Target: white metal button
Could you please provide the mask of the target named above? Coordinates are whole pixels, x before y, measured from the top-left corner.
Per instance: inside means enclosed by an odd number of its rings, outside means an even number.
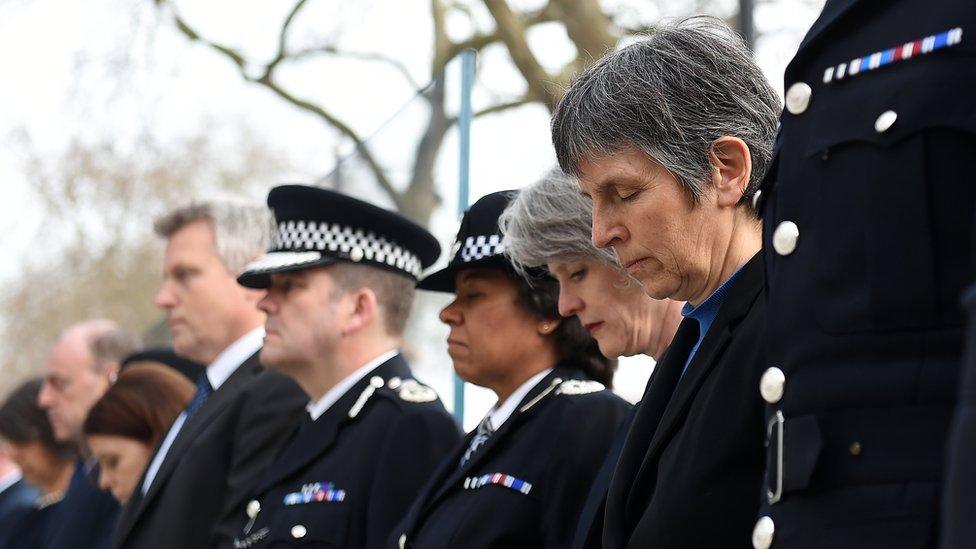
[[[755,549],[768,549],[771,547],[775,531],[775,526],[773,520],[768,516],[763,516],[757,521],[752,534],[752,544]]]
[[[877,119],[874,126],[877,133],[883,133],[890,129],[896,121],[898,116],[896,112],[891,110],[888,110],[881,114]]]
[[[376,388],[380,388],[384,386],[385,385],[385,381],[379,376],[373,376],[370,380],[370,385]]]
[[[773,235],[772,241],[774,249],[779,255],[790,255],[796,248],[799,235],[799,230],[797,225],[791,221],[782,221],[776,228]]]
[[[364,252],[360,247],[355,247],[350,250],[349,255],[350,260],[354,262],[358,262],[362,260],[364,256]]]
[[[246,513],[249,518],[254,519],[260,512],[261,508],[260,503],[256,500],[251,500],[247,505],[246,509]]]
[[[299,524],[292,527],[290,532],[293,538],[299,539],[304,537],[307,533],[307,528],[304,526]]]
[[[770,367],[762,375],[760,381],[760,392],[763,399],[768,403],[773,404],[779,402],[783,396],[785,381],[786,380],[784,372],[780,369],[776,367]]]
[[[797,115],[801,114],[807,110],[812,94],[812,90],[810,86],[804,82],[798,82],[791,85],[786,94],[786,106],[788,111],[792,114]]]

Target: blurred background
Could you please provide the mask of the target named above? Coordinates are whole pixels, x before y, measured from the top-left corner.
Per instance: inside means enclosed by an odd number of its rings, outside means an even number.
[[[143,334],[149,343],[164,344],[169,336],[152,299],[161,278],[161,243],[151,233],[152,218],[170,207],[197,197],[244,194],[262,202],[269,188],[284,181],[325,185],[401,212],[428,226],[449,250],[458,222],[460,52],[473,48],[478,56],[471,98],[470,202],[489,192],[530,184],[555,163],[548,134],[548,116],[573,74],[611,48],[620,48],[656,22],[697,14],[715,15],[739,30],[754,49],[756,59],[782,96],[782,72],[824,0],[86,0],[0,0],[0,189],[0,334],[0,396],[29,375],[39,375],[48,349],[64,326],[87,317],[110,317]],[[409,348],[418,376],[437,389],[450,410],[453,406],[452,370],[445,343],[447,331],[435,318],[449,298],[422,292],[409,329]],[[615,389],[631,402],[639,399],[654,362],[645,356],[622,360]],[[465,388],[465,428],[477,423],[494,400],[485,390]]]

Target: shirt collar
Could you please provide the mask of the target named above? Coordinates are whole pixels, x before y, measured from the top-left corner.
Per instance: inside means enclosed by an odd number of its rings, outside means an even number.
[[[22,476],[20,472],[15,470],[0,478],[0,493],[5,491],[16,483],[21,480]]]
[[[379,366],[394,357],[399,353],[399,349],[392,349],[381,354],[358,369],[340,381],[317,400],[311,401],[306,408],[313,421],[317,420],[321,416],[358,382]]]
[[[721,284],[712,294],[696,307],[689,302],[684,303],[681,311],[681,315],[686,318],[692,318],[698,321],[700,326],[705,327],[709,326],[716,316],[718,311],[725,299],[731,286],[741,270],[740,268]],[[701,330],[703,335],[705,330]]]
[[[220,353],[216,359],[206,368],[206,375],[214,391],[222,385],[244,361],[257,352],[262,346],[265,333],[265,327],[261,326],[252,330],[237,340]]]
[[[549,368],[524,381],[500,406],[497,402],[489,414],[490,421],[493,430],[499,429],[510,416],[514,413],[515,409],[530,391],[534,387],[554,369]]]

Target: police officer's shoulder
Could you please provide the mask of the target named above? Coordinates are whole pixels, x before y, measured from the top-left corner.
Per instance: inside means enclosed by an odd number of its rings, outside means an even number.
[[[403,412],[416,412],[430,410],[444,410],[436,391],[430,387],[412,378],[391,377],[383,380],[383,385],[377,387],[377,395],[392,403]]]

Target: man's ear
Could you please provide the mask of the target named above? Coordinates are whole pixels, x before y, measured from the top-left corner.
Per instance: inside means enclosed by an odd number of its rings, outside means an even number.
[[[343,323],[342,330],[342,335],[347,336],[358,332],[369,326],[377,317],[379,313],[379,305],[375,294],[370,288],[362,288],[348,294],[344,298],[346,304],[342,308]]]
[[[718,205],[724,207],[736,207],[747,189],[750,179],[752,166],[749,148],[744,141],[735,137],[723,136],[713,142],[709,153],[712,169],[712,185],[716,192]]]

